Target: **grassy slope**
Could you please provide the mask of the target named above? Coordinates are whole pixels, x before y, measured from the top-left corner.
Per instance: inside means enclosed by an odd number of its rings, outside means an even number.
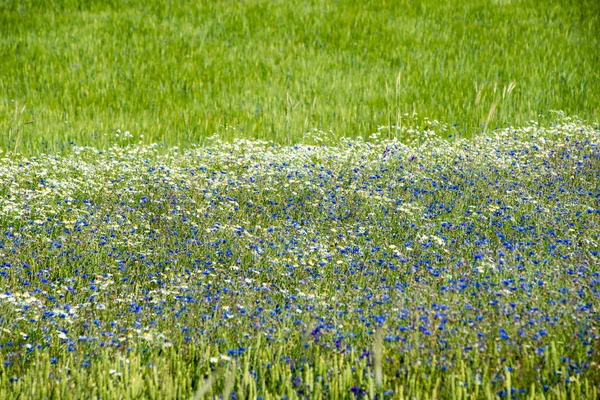
[[[0,2],[0,148],[30,153],[62,150],[70,142],[103,146],[115,129],[130,130],[136,141],[142,133],[146,142],[163,141],[170,144],[197,142],[226,125],[237,127],[245,135],[284,142],[298,140],[306,130],[316,127],[346,136],[371,134],[379,125],[396,125],[399,115],[410,111],[458,125],[457,129],[468,134],[482,128],[494,103],[499,102],[489,126],[518,124],[557,108],[593,121],[599,119],[600,77],[595,67],[600,61],[599,8],[596,1],[509,1],[451,1],[444,7],[437,1],[254,1],[242,2],[208,1],[197,2],[129,1],[5,1]],[[515,80],[517,88],[503,99],[501,90]],[[479,102],[475,85],[481,90]]]

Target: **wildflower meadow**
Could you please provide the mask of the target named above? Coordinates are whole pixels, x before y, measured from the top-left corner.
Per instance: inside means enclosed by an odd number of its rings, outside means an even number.
[[[208,146],[160,152],[153,146],[112,147],[105,151],[80,147],[67,156],[3,157],[0,171],[2,234],[0,244],[2,291],[0,295],[3,363],[0,370],[0,397],[200,398],[206,395],[241,398],[511,398],[598,398],[600,380],[599,323],[600,131],[567,118],[555,126],[508,129],[474,139],[443,140],[430,131],[408,145],[396,140],[329,139],[325,132],[312,132],[302,145],[284,146],[269,142],[239,140],[224,143],[214,136]]]
[[[600,3],[593,1],[467,0],[211,1],[0,0],[0,399],[264,399],[430,399],[600,399],[600,142]]]

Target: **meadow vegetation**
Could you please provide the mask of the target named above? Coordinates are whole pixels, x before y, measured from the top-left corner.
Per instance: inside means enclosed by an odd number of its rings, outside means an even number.
[[[595,0],[547,1],[518,0],[332,1],[154,1],[3,0],[0,7],[0,148],[31,154],[69,150],[71,144],[103,147],[118,128],[148,143],[187,146],[231,126],[230,135],[296,144],[312,127],[350,137],[371,135],[379,126],[401,125],[401,115],[414,113],[455,126],[456,132],[469,136],[488,128],[518,126],[532,119],[542,123],[552,109],[593,121],[599,120],[600,76],[600,4]],[[517,86],[507,94],[512,82]]]
[[[300,146],[238,139],[231,144],[212,137],[208,146],[164,152],[153,146],[115,146],[106,151],[77,147],[67,156],[11,157],[0,160],[1,270],[0,318],[1,334],[0,398],[95,397],[106,399],[219,397],[228,398],[512,398],[598,398],[600,381],[599,322],[600,155],[598,130],[568,119],[552,127],[529,126],[449,143],[430,130],[407,145],[397,140],[330,139],[325,132],[312,132]]]
[[[600,397],[600,127],[600,28],[600,4],[594,0],[533,2],[528,0],[451,1],[156,1],[0,0],[0,399],[92,398],[113,399],[501,399],[596,399]]]

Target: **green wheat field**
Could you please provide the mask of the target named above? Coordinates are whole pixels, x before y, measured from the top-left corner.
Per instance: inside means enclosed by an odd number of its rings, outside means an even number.
[[[160,1],[0,0],[0,399],[599,399],[600,391],[600,3],[593,1],[476,0],[330,0]]]

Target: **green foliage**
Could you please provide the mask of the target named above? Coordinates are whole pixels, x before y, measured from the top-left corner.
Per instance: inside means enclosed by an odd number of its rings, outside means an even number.
[[[126,0],[0,0],[0,281],[0,399],[75,398],[130,399],[275,398],[451,399],[596,399],[600,396],[598,243],[600,239],[598,121],[600,117],[600,3],[595,0],[421,0],[192,1]]]
[[[387,357],[387,367],[383,372],[383,386],[377,387],[370,362],[353,352],[329,356],[311,353],[304,364],[292,367],[275,359],[281,348],[275,349],[270,345],[260,348],[252,348],[236,362],[220,360],[212,364],[209,358],[219,350],[207,344],[194,344],[166,350],[150,350],[141,348],[125,353],[108,350],[95,352],[92,366],[85,368],[79,367],[88,357],[65,355],[60,366],[50,364],[47,353],[37,354],[32,362],[37,367],[29,369],[21,381],[12,384],[0,371],[0,395],[3,399],[20,398],[32,399],[101,398],[106,400],[129,399],[173,399],[232,398],[232,392],[239,399],[279,399],[283,396],[293,399],[306,398],[297,392],[303,390],[315,399],[368,399],[383,398],[406,399],[499,399],[490,378],[496,372],[510,385],[511,373],[499,363],[476,359],[468,365],[462,361],[452,373],[445,373],[434,367],[415,363],[410,358],[394,352]],[[531,380],[527,394],[519,397],[525,399],[597,399],[599,394],[597,383],[587,378],[582,378],[569,384],[557,384],[549,392],[538,382]],[[546,365],[539,372],[540,382],[554,382],[556,375],[566,374],[566,367],[557,360]],[[513,361],[527,365],[538,363],[539,357],[525,350]],[[355,396],[351,389],[358,386],[367,388],[362,395]],[[303,351],[297,348],[293,354],[302,357]],[[398,379],[395,367],[402,371],[402,377]],[[553,346],[551,350],[555,353],[564,348]],[[512,380],[521,383],[525,380],[517,376]]]
[[[189,146],[228,126],[236,127],[237,136],[274,140],[281,143],[298,142],[308,129],[333,130],[338,136],[367,136],[382,125],[391,126],[400,122],[400,116],[414,113],[456,125],[456,130],[468,136],[487,127],[515,125],[545,117],[549,110],[560,110],[593,121],[600,117],[598,103],[600,96],[600,37],[599,2],[593,1],[490,0],[486,1],[327,1],[323,0],[295,1],[22,1],[2,0],[0,8],[0,148],[34,154],[67,150],[71,143],[104,147],[117,128],[129,132],[146,143],[159,142]],[[505,90],[515,81],[513,92]]]

